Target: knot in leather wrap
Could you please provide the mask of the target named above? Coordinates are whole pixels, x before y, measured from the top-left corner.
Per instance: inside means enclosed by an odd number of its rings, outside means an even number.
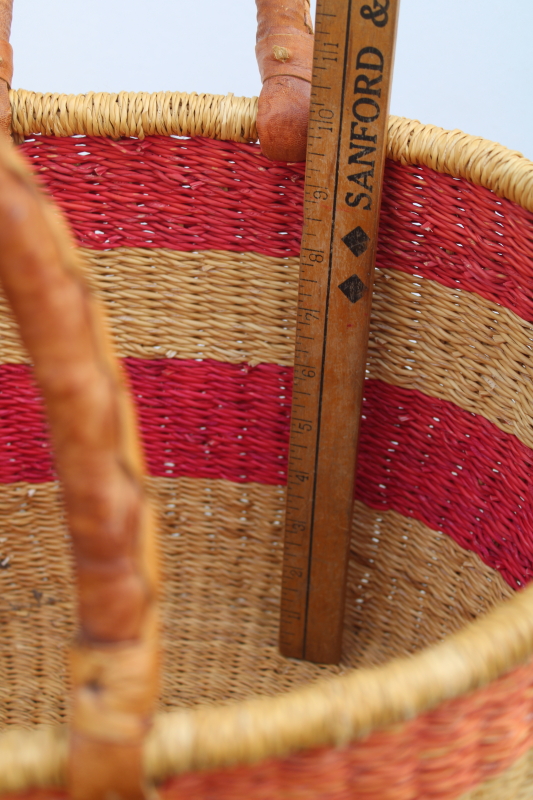
[[[263,83],[271,77],[280,76],[289,76],[302,79],[310,83],[312,76],[313,36],[299,31],[288,33],[274,33],[263,38],[256,44],[256,55],[261,77]]]
[[[258,102],[257,127],[262,153],[271,160],[292,162],[305,160],[313,62],[313,29],[310,13],[309,0],[256,0],[258,25],[257,30],[256,56],[263,85]]]
[[[153,702],[158,690],[157,676],[158,650],[154,635],[150,640],[88,647],[78,643],[71,650],[70,661],[73,683],[79,687],[74,697],[72,712],[73,718],[73,729],[78,733],[103,741],[129,743],[142,741],[150,727]]]

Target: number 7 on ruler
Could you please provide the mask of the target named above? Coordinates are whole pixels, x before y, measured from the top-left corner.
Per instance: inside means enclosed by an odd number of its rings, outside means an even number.
[[[294,384],[290,436],[280,626],[280,648],[283,655],[324,663],[337,663],[340,659],[353,500],[356,455],[368,339],[374,269],[386,143],[388,110],[399,0],[318,0],[309,122],[294,371]]]

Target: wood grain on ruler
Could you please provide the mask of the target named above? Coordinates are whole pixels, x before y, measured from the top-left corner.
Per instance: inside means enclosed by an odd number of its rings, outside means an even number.
[[[375,256],[385,152],[388,110],[399,0],[321,0],[317,2],[313,73],[305,185],[304,228],[302,242],[287,499],[279,649],[284,655],[324,663],[340,661],[347,564],[354,489],[355,462],[366,358]]]

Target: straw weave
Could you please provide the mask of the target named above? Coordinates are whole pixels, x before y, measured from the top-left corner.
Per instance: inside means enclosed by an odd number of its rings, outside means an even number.
[[[22,139],[36,133],[66,137],[83,134],[115,138],[132,136],[142,138],[148,135],[204,136],[241,142],[256,141],[257,98],[235,98],[232,94],[228,96],[163,92],[157,93],[89,93],[85,95],[46,94],[18,90],[10,92],[14,134]],[[519,153],[511,151],[499,144],[458,131],[447,131],[432,125],[424,125],[417,121],[390,116],[387,156],[403,164],[421,164],[485,187],[533,211],[533,165]]]
[[[340,669],[281,659],[277,650],[284,488],[256,484],[239,485],[226,481],[154,478],[151,483],[161,510],[161,543],[166,575],[164,654],[166,662],[161,700],[163,707],[223,702],[259,694],[271,695],[328,674],[341,674],[349,667],[382,663],[394,655],[412,652],[451,633],[513,593],[499,575],[445,536],[391,511],[384,514],[358,503],[354,517],[354,551],[351,559],[345,653]],[[74,632],[74,614],[68,541],[62,521],[57,484],[17,484],[0,487],[2,517],[5,521],[0,555],[9,554],[10,595],[0,597],[0,612],[4,644],[0,659],[0,724],[29,725],[64,722],[66,695],[64,649]],[[233,636],[237,628],[245,638],[246,646]],[[180,620],[180,637],[175,636],[176,620]],[[264,565],[259,576],[255,567],[258,563]]]
[[[531,787],[533,780],[533,750],[529,750],[507,769],[462,795],[456,800],[500,800],[511,797],[515,800],[531,800]],[[27,782],[37,786],[34,770],[34,761],[32,749],[32,744],[39,741],[38,736],[32,735],[30,743],[26,732],[12,730],[9,735],[14,751],[24,752]],[[63,763],[66,758],[66,746],[67,742],[65,732],[59,728],[55,738],[56,748],[51,748],[50,757],[56,759],[54,766],[58,776],[59,782]],[[54,791],[36,791],[32,793],[36,800],[50,800],[64,797],[63,792]],[[39,747],[46,747],[52,740],[44,741],[49,738],[45,735],[39,743]],[[176,798],[176,791],[164,791],[163,796]],[[12,800],[17,796],[3,793],[4,800]],[[18,785],[14,784],[7,791],[17,791]]]
[[[223,140],[242,141],[254,141],[258,138],[255,123],[257,112],[257,98],[236,97],[232,94],[218,95],[172,92],[144,93],[122,92],[114,94],[91,92],[85,95],[45,94],[17,90],[11,92],[13,133],[22,139],[30,133],[41,133],[59,136],[72,136],[83,133],[93,136],[105,136],[115,139],[132,136],[142,138],[147,135],[176,136],[204,136]]]
[[[506,771],[494,778],[490,779],[471,791],[466,793],[460,800],[501,800],[505,798],[513,798],[513,800],[531,800],[533,781],[533,750],[529,750],[526,754],[519,759]]]
[[[515,594],[533,576],[532,518],[528,492],[532,442],[528,368],[533,310],[529,288],[532,263],[532,164],[496,144],[391,117],[386,175],[350,563],[343,662],[335,668],[282,660],[276,648],[295,303],[303,179],[303,166],[267,163],[254,144],[255,100],[172,94],[69,97],[13,92],[15,128],[42,182],[63,208],[83,250],[93,284],[104,300],[138,407],[152,490],[160,503],[164,580],[164,681],[160,713],[145,752],[147,771],[169,800],[251,797],[260,786],[265,795],[393,800],[484,800],[528,797],[533,742],[531,589]],[[0,619],[7,643],[0,656],[0,712],[0,791],[63,784],[65,764],[66,676],[61,653],[74,628],[69,552],[44,420],[26,359],[4,305],[0,309],[0,506],[5,524],[0,537]]]
[[[294,357],[295,305],[297,290],[298,260],[293,258],[283,260],[252,253],[209,252],[195,253],[121,248],[113,251],[84,251],[91,279],[108,309],[119,354],[124,357],[193,359],[199,357],[239,364],[275,363],[292,367]],[[479,414],[533,448],[533,432],[529,412],[532,401],[528,361],[533,326],[505,307],[491,303],[473,293],[445,287],[435,281],[389,269],[376,270],[369,352],[369,376],[453,402],[464,409]],[[4,302],[0,299],[0,361],[23,364],[26,358]]]

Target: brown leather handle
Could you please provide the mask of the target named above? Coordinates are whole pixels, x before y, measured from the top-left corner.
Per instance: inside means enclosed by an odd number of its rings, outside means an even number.
[[[13,0],[0,0],[0,132],[11,135],[11,107],[9,97],[13,72],[13,60],[12,49],[9,43],[11,28]]]
[[[258,24],[256,54],[263,84],[259,99],[257,126],[262,152],[270,159],[284,161],[305,161],[313,51],[313,32],[308,0],[287,0],[283,4],[276,0],[256,0]]]
[[[34,186],[7,139],[0,136],[0,282],[15,315],[45,403],[74,551],[79,605],[80,636],[71,653],[73,694],[70,759],[70,791],[75,800],[95,800],[114,796],[131,800],[144,796],[142,769],[142,742],[150,724],[157,693],[157,636],[156,599],[157,583],[153,515],[145,493],[144,465],[136,431],[135,414],[107,335],[101,311],[83,279],[78,256],[56,214]]]

